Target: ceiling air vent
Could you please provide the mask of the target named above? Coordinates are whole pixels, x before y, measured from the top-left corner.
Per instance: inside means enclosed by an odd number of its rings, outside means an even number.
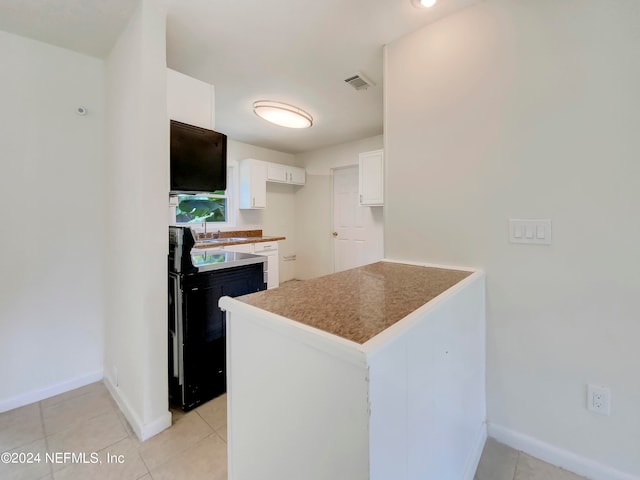
[[[376,86],[373,82],[360,73],[344,80],[348,84],[357,90],[366,90],[370,86]]]

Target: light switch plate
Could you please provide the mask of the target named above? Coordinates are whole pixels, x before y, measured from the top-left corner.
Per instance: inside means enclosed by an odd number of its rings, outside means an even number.
[[[509,239],[510,243],[525,244],[551,245],[552,241],[551,219],[509,219]]]

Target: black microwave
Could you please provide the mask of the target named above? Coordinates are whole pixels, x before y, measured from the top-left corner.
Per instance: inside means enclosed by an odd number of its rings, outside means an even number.
[[[171,120],[170,131],[170,194],[187,193],[209,193],[226,190],[227,174],[227,136],[215,131]]]

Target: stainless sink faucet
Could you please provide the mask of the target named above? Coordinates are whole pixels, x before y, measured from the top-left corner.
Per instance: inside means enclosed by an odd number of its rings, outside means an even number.
[[[205,221],[201,223],[203,223],[203,229],[205,238],[206,237],[207,231],[207,222]],[[216,233],[213,234],[213,238],[220,238],[220,229],[218,229]]]

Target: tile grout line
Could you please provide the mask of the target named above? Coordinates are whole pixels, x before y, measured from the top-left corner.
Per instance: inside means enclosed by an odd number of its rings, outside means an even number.
[[[42,401],[39,401],[38,404],[40,416],[40,420],[44,436],[46,453],[50,453],[49,448],[48,436],[45,427],[43,409],[42,405]],[[54,478],[53,466],[50,462],[48,465],[49,473],[52,479]]]
[[[166,458],[160,463],[154,467],[155,471],[166,465],[170,462],[187,453],[188,451],[208,438],[215,436],[220,437],[215,430],[200,414],[196,409],[194,409],[180,416],[178,422],[182,421],[188,414],[195,414],[207,427],[210,431],[207,435],[194,442],[192,446],[175,454],[166,460]],[[143,456],[139,452],[139,455],[147,469],[150,477],[153,480],[153,474]],[[165,430],[166,431],[173,427],[177,424],[172,423],[171,427]]]
[[[136,449],[138,455],[141,460],[147,471],[147,473],[153,480],[153,477],[151,473],[151,469],[148,466],[148,465],[143,456],[140,452],[140,447],[139,445]],[[138,478],[143,478],[144,476],[144,475],[140,477]]]
[[[219,437],[226,442],[227,444],[226,439],[222,438],[220,434],[218,433],[218,429],[216,428],[207,421],[200,413],[197,409],[195,411],[198,415],[205,423],[207,425],[212,429],[214,433],[218,434]],[[226,421],[224,426],[226,427]]]
[[[213,434],[208,437],[205,438],[209,438],[215,435],[219,439],[226,445],[227,445],[227,441],[223,438],[222,437],[218,432],[218,431],[214,429]]]
[[[43,413],[43,408],[47,408],[54,407],[58,406],[69,401],[73,401],[81,399],[86,400],[84,397],[95,395],[91,392],[87,392],[87,393],[73,397],[46,407],[42,407],[42,401],[38,402],[40,406],[42,425],[43,423],[43,430],[45,434],[45,437],[56,435],[70,430],[75,427],[67,427],[60,430],[49,434],[46,430]],[[102,412],[93,414],[84,419],[83,422],[97,418],[108,413],[108,411],[104,411]],[[115,408],[111,405],[111,410],[115,412]]]
[[[520,461],[521,451],[518,450],[517,452],[517,456],[515,465],[514,469],[513,480],[516,480],[516,478],[518,470],[518,465]]]
[[[123,429],[126,436],[105,447],[99,451],[103,451],[125,440],[129,440],[133,443],[135,443],[137,439],[132,439],[131,435],[132,431],[130,432],[131,429],[127,422],[125,426],[126,419],[123,415],[119,415],[117,410],[115,406],[113,409],[116,416],[118,422]],[[150,470],[144,459],[140,453],[140,447],[139,445],[135,447],[136,453],[146,469],[146,473],[136,478],[141,478],[148,474],[150,477],[151,475]]]

